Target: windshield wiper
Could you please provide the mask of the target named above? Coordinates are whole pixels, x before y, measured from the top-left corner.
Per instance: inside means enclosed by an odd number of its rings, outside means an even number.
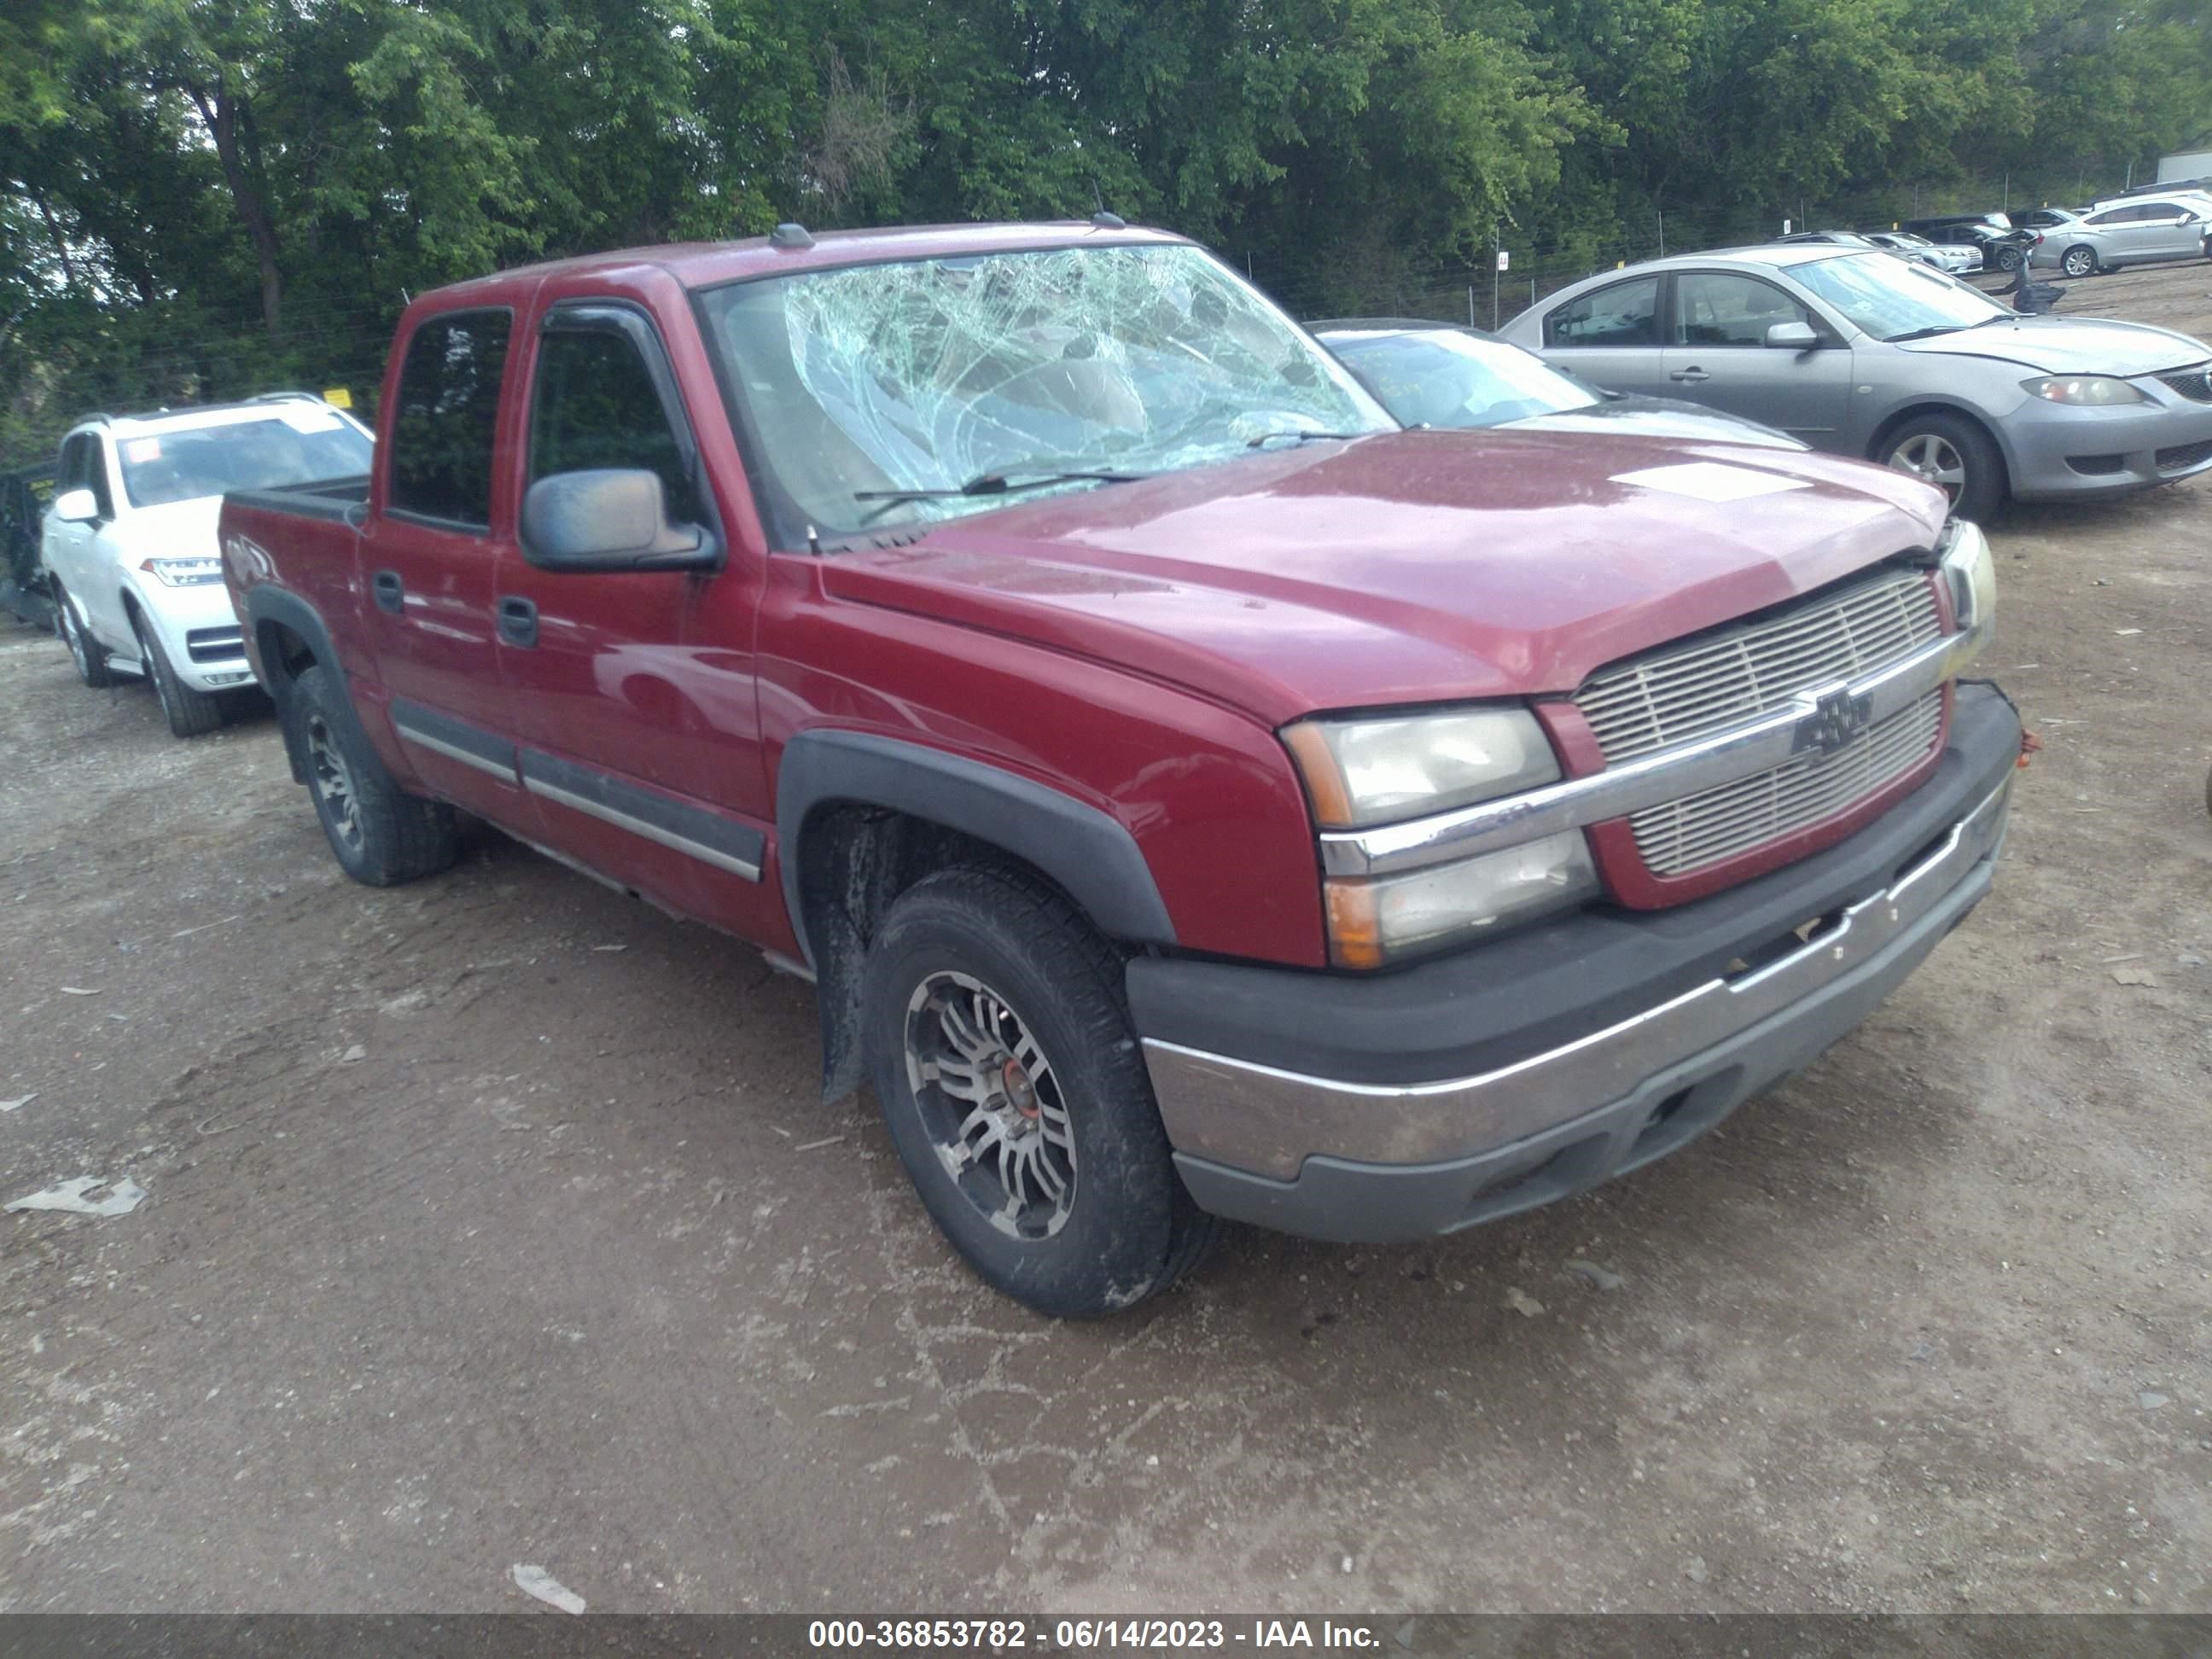
[[[1301,442],[1316,440],[1350,440],[1374,434],[1368,433],[1301,429],[1288,429],[1261,433],[1247,441],[1246,447],[1256,449],[1274,440],[1287,440]]]
[[[1969,325],[1961,324],[1928,326],[1884,337],[1884,343],[1893,343],[1907,342],[1962,331]]]
[[[854,500],[880,501],[887,507],[913,501],[992,495],[1047,487],[1066,482],[1091,481],[1120,483],[1136,481],[1151,475],[1140,472],[1073,468],[1016,478],[998,471],[981,474],[956,487],[922,487],[880,490],[853,491]]]

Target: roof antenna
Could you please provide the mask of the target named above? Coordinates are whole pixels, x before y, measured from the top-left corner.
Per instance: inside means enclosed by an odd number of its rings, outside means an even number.
[[[1119,229],[1126,227],[1126,222],[1119,216],[1107,210],[1104,207],[1098,183],[1094,175],[1093,185],[1095,211],[1090,222],[1093,228],[1103,229]]]

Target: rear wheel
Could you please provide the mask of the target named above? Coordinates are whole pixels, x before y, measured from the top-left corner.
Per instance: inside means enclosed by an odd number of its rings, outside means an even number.
[[[2096,273],[2100,263],[2094,250],[2085,245],[2078,245],[2067,250],[2062,257],[2061,270],[2069,278],[2081,279]]]
[[[1978,424],[1961,416],[1933,411],[1911,416],[1891,431],[1878,447],[1874,459],[1942,489],[1951,500],[1953,512],[1959,517],[1978,522],[1987,520],[2005,498],[2007,483],[2002,458],[1993,440]]]
[[[153,682],[159,702],[173,736],[182,738],[192,738],[216,729],[222,724],[223,710],[215,695],[185,685],[178,677],[156,634],[134,612],[131,622],[147,676]]]
[[[57,632],[70,653],[76,672],[84,685],[95,689],[105,689],[116,684],[105,648],[90,636],[76,613],[73,601],[57,582],[55,586]]]
[[[894,1145],[933,1218],[974,1269],[996,1289],[1048,1316],[1092,1316],[1120,1311],[1164,1289],[1200,1259],[1219,1224],[1194,1205],[1178,1176],[1121,993],[1121,963],[1066,901],[1040,886],[988,870],[954,869],[925,878],[896,901],[872,947],[863,976],[861,1017],[869,1071]]]
[[[308,667],[293,684],[284,710],[295,751],[305,760],[312,797],[330,845],[341,866],[356,880],[372,886],[394,885],[448,868],[459,854],[458,828],[451,807],[403,792],[360,732],[342,691],[321,665]]]

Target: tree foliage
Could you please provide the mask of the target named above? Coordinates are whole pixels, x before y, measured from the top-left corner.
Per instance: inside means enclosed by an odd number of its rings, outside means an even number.
[[[635,243],[751,234],[787,216],[815,224],[1081,216],[1101,203],[1224,246],[1315,307],[1380,304],[1441,267],[1486,259],[1494,240],[1590,266],[1628,256],[1644,222],[1696,221],[2015,177],[2022,197],[2102,184],[2212,130],[2212,0],[13,0],[0,15],[0,453],[34,454],[80,406],[231,395],[279,381],[370,388],[391,321],[410,291],[521,260]]]

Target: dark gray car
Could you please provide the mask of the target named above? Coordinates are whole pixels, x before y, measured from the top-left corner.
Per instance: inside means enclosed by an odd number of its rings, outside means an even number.
[[[2174,481],[2212,468],[2212,346],[2185,335],[2143,324],[2015,313],[1967,284],[1888,254],[1803,244],[1681,256],[1601,274],[1560,291],[1512,319],[1499,334],[1587,380],[1623,392],[1679,396],[1785,430],[1818,449],[1875,459],[1941,484],[1966,517],[1987,516],[2005,499],[2056,499],[2121,492]]]

